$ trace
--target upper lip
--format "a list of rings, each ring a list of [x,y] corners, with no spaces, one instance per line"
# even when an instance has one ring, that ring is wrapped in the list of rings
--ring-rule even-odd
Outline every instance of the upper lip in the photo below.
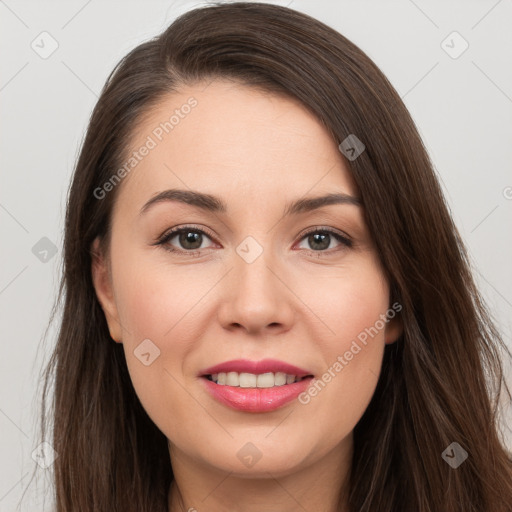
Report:
[[[223,372],[251,373],[257,375],[270,372],[274,373],[281,372],[290,375],[294,375],[298,377],[302,377],[312,375],[312,372],[282,361],[274,359],[266,359],[259,361],[254,361],[242,359],[227,361],[207,368],[199,372],[201,376],[216,374]]]

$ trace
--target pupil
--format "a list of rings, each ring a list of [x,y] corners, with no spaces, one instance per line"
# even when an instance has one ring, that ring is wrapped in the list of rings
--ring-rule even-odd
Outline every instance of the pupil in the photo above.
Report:
[[[180,239],[180,243],[186,248],[192,249],[196,249],[200,247],[201,243],[200,236],[202,235],[199,233],[190,232],[190,231],[185,233],[185,232],[181,234]],[[196,244],[199,239],[199,245],[190,247],[188,244],[190,243],[194,244],[194,241]]]
[[[311,235],[309,238],[310,243],[312,243],[313,248],[316,242],[317,243],[320,239],[320,247],[318,248],[323,249],[328,248],[329,244],[329,234],[317,234]]]

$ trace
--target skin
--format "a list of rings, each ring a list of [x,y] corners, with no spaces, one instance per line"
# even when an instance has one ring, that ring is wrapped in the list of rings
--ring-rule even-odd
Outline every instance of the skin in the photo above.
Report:
[[[390,308],[389,287],[364,219],[363,207],[348,204],[327,206],[315,211],[283,218],[283,207],[289,201],[336,192],[359,196],[346,161],[318,119],[294,99],[266,93],[226,80],[217,80],[209,84],[190,85],[168,96],[136,127],[131,146],[137,150],[157,126],[193,95],[199,103],[121,182],[113,213],[111,246],[108,254],[102,254],[96,241],[92,271],[96,293],[104,311],[113,340],[123,344],[129,372],[140,401],[158,428],[167,436],[175,480],[169,492],[169,511],[250,512],[311,510],[334,512],[339,491],[344,488],[352,460],[353,430],[372,398],[380,372],[385,344],[395,342],[402,329],[398,315],[386,324],[307,405],[294,401],[270,413],[249,413],[231,409],[209,395],[199,374],[202,369],[227,360],[275,358],[305,368],[318,378],[342,356],[361,332],[372,325]],[[157,203],[142,215],[138,213],[148,199],[168,188],[192,189],[218,196],[228,204],[228,212],[213,214],[175,201]],[[169,252],[154,243],[166,230],[190,224],[213,231],[215,239],[204,233],[199,256]],[[354,242],[350,249],[331,236],[323,247],[302,234],[312,227],[330,228],[349,237]],[[235,250],[248,235],[261,245],[263,253],[250,265]],[[133,352],[147,338],[160,349],[160,356],[146,367]],[[245,467],[236,453],[250,441],[263,456],[251,467]],[[176,236],[167,244],[183,251],[192,250]]]

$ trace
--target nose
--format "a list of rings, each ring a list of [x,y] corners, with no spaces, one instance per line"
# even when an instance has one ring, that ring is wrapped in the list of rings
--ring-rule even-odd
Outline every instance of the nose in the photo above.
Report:
[[[271,250],[263,250],[259,256],[252,261],[241,256],[237,253],[234,257],[234,266],[223,281],[223,299],[218,310],[217,317],[224,328],[229,330],[243,329],[249,334],[285,332],[291,328],[295,313],[293,302],[293,296],[286,279],[286,273],[278,263],[276,258],[271,258]]]

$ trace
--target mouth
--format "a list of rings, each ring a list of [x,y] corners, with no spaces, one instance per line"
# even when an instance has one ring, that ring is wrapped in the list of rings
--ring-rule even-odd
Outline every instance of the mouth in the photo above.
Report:
[[[258,361],[243,359],[237,359],[214,365],[199,372],[198,376],[203,383],[206,391],[216,400],[229,407],[243,412],[260,413],[273,411],[293,402],[302,393],[308,388],[314,377],[310,371],[277,359],[265,359]]]
[[[242,372],[220,372],[218,373],[202,375],[202,378],[206,379],[218,385],[243,388],[270,388],[282,386],[287,386],[304,380],[313,378],[313,374],[301,375],[287,374],[283,372],[269,372],[258,374]]]
[[[265,359],[258,361],[243,359],[238,359],[225,362],[206,368],[199,372],[199,376],[207,379],[219,385],[226,385],[235,387],[250,388],[265,388],[292,384],[314,375],[308,370],[280,360],[274,359]]]

